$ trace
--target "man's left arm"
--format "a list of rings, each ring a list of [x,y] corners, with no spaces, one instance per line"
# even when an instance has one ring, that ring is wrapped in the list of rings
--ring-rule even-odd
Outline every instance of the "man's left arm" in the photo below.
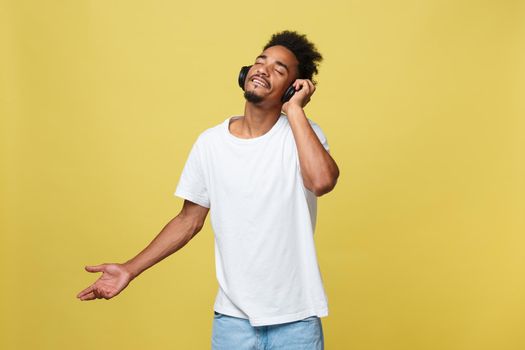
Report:
[[[329,192],[335,187],[339,174],[339,170],[337,164],[321,143],[315,132],[312,128],[304,112],[303,108],[308,102],[316,88],[310,80],[297,79],[294,84],[296,90],[300,88],[289,101],[283,105],[283,110],[286,114],[290,123],[294,137],[298,152],[301,171],[305,187],[317,196],[321,196]]]

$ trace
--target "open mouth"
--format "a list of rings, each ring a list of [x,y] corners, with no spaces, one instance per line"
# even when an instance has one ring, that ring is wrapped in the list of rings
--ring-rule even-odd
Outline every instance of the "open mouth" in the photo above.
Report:
[[[260,86],[265,88],[269,88],[269,84],[264,80],[263,79],[258,77],[254,77],[253,79],[252,77],[252,81],[255,85]]]

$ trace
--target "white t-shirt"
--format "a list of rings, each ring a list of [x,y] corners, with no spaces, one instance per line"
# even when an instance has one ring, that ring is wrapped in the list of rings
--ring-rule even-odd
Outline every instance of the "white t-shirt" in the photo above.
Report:
[[[174,195],[188,200],[210,209],[211,223],[214,232],[216,273],[219,286],[213,310],[227,315],[248,319],[252,327],[290,322],[313,316],[323,317],[328,315],[327,299],[317,259],[313,236],[316,223],[317,197],[304,186],[295,140],[287,117],[282,114],[269,131],[258,137],[246,139],[234,136],[229,129],[230,118],[219,124],[206,130],[199,135],[189,154]],[[329,146],[319,125],[308,119],[316,135],[328,152]]]

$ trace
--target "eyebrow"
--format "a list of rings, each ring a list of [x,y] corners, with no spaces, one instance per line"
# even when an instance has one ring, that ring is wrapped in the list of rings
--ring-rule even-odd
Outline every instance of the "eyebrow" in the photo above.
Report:
[[[278,65],[283,67],[289,72],[288,66],[282,62],[277,60],[276,63]],[[263,58],[261,59],[266,59],[267,57],[268,56],[262,54],[258,56],[257,55],[256,59]]]

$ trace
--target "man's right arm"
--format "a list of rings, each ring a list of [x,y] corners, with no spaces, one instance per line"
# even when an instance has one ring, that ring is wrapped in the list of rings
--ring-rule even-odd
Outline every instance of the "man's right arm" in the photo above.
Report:
[[[130,272],[132,279],[144,271],[180,249],[188,243],[203,227],[209,208],[204,207],[190,201],[184,200],[183,208],[179,214],[170,221],[165,226],[161,231],[147,247],[133,258],[122,265]]]
[[[109,299],[117,295],[135,278],[144,271],[180,249],[188,243],[203,227],[209,208],[204,207],[185,199],[181,212],[167,224],[148,246],[133,258],[123,264],[103,264],[95,266],[86,266],[86,270],[90,272],[103,272],[102,276],[93,284],[77,294],[77,298],[84,300],[101,299],[99,298]]]

